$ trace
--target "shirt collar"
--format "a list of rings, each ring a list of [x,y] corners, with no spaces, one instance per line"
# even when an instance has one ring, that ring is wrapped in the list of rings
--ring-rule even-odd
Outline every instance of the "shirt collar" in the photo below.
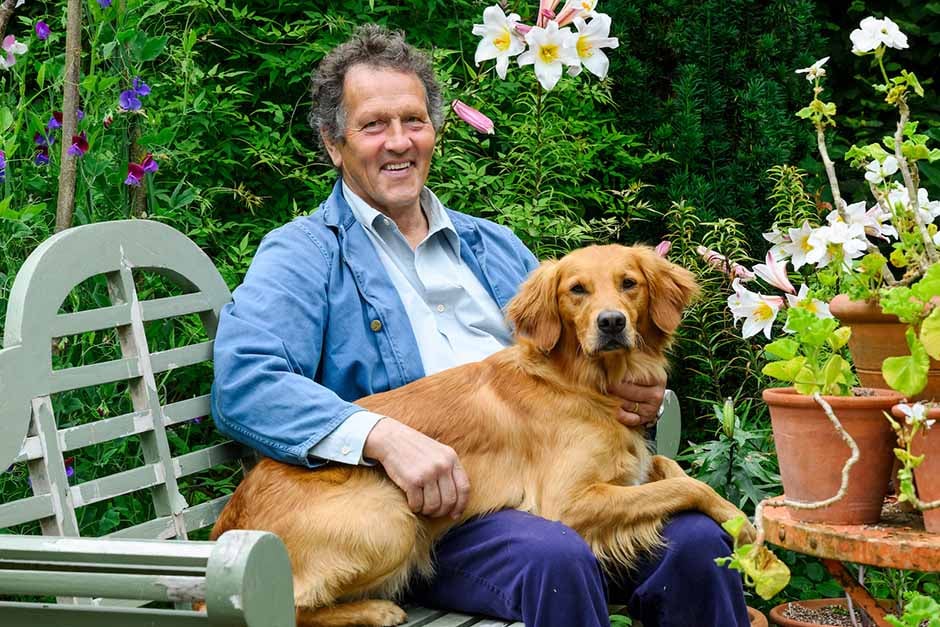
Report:
[[[458,258],[460,254],[460,240],[452,221],[439,199],[430,189],[424,187],[420,196],[420,205],[428,221],[429,227],[428,238],[439,232],[443,232],[444,236],[451,245]],[[370,205],[358,195],[342,180],[342,193],[357,221],[365,227],[378,235],[380,230],[376,228],[376,221],[383,220],[388,217]]]

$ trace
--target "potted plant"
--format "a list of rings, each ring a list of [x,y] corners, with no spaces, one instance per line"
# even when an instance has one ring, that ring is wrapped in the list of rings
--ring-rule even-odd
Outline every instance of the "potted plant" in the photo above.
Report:
[[[911,503],[915,507],[923,511],[925,529],[929,532],[940,533],[940,453],[940,428],[932,428],[940,416],[940,406],[927,406],[919,402],[912,405],[906,404],[898,404],[892,408],[892,414],[898,420],[888,419],[897,434],[899,446],[894,451],[899,461],[898,480],[898,501]]]
[[[930,149],[928,135],[917,133],[917,123],[910,120],[909,99],[924,93],[915,75],[904,70],[889,78],[884,60],[887,50],[908,48],[907,38],[889,18],[866,17],[850,36],[855,54],[872,57],[882,79],[872,87],[899,113],[896,130],[879,143],[853,147],[845,154],[850,166],[862,169],[874,205],[862,199],[850,204],[843,196],[826,144],[826,128],[835,125],[836,104],[821,99],[827,57],[800,71],[813,83],[813,100],[796,115],[811,121],[816,130],[817,142],[830,187],[834,206],[823,224],[777,225],[766,237],[775,244],[772,251],[778,262],[791,259],[795,271],[806,265],[815,269],[822,291],[839,294],[830,302],[831,313],[854,330],[849,345],[861,383],[872,388],[889,386],[909,396],[929,398],[940,394],[940,347],[940,314],[935,307],[940,291],[940,271],[934,269],[940,259],[940,240],[934,220],[940,216],[940,202],[929,199],[928,191],[920,185],[919,162],[940,160],[940,149]]]

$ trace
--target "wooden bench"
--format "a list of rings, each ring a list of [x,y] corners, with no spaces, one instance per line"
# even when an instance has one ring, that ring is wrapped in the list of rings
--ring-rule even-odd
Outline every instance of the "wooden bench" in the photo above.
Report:
[[[0,625],[122,626],[197,625],[281,627],[294,624],[290,567],[284,545],[271,533],[232,530],[215,542],[188,539],[212,525],[228,498],[226,494],[206,496],[205,486],[250,466],[255,456],[243,446],[216,436],[214,443],[182,453],[172,451],[179,433],[210,414],[207,375],[203,390],[176,398],[171,377],[182,369],[208,368],[219,314],[232,295],[210,259],[185,235],[161,223],[139,220],[100,223],[73,228],[49,238],[32,253],[17,275],[10,296],[0,357],[0,487],[6,495],[22,487],[19,497],[0,502]],[[408,609],[410,627],[494,627],[521,624],[413,607]],[[672,396],[657,433],[658,451],[674,456],[679,443],[679,412]],[[168,347],[152,346],[148,326],[172,324],[179,320],[192,343]],[[101,476],[72,478],[68,458],[85,454],[95,456]],[[99,296],[95,307],[73,311],[78,287]],[[127,402],[117,410],[103,405],[89,413],[87,399],[123,397]],[[118,512],[130,510],[147,521],[123,527]],[[165,282],[167,293],[148,298],[153,283]],[[70,348],[90,344],[102,348],[76,356]],[[138,456],[117,457],[124,467],[113,469],[116,454],[139,450]],[[192,611],[192,601],[206,599],[206,611]],[[76,410],[75,394],[86,394],[86,402]]]

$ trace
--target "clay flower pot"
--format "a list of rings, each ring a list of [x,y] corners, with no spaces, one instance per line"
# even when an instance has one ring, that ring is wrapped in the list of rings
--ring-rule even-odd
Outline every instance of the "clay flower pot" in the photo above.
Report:
[[[842,468],[852,453],[822,409],[811,396],[800,395],[792,388],[770,388],[763,391],[763,399],[769,406],[774,437],[785,495],[789,499],[808,503],[829,499],[837,493],[841,482]],[[829,396],[824,397],[859,448],[860,458],[850,471],[848,489],[843,498],[831,505],[818,509],[802,509],[788,508],[792,517],[800,521],[836,524],[863,524],[877,522],[888,487],[894,456],[895,435],[884,414],[903,399],[901,393],[886,389],[873,389],[870,396],[839,397]]]
[[[750,627],[768,627],[768,621],[765,615],[760,611],[748,606],[747,609],[750,622]]]
[[[912,444],[912,454],[917,455],[925,455],[925,460],[919,467],[914,470],[914,475],[918,498],[922,501],[928,502],[940,499],[940,407],[933,406],[928,409],[927,416],[929,420],[938,420],[934,427],[925,431],[920,431]],[[925,530],[932,533],[940,533],[940,508],[923,511]],[[904,420],[904,415],[896,407],[891,410],[896,419]]]
[[[809,610],[816,610],[830,606],[836,606],[841,608],[847,612],[847,604],[844,598],[829,598],[825,599],[816,599],[790,602],[781,604],[771,609],[769,614],[771,624],[780,627],[816,627],[830,623],[810,622],[785,616],[784,613],[790,605],[798,605]],[[892,609],[890,601],[878,600],[878,604],[890,611]]]
[[[873,388],[889,388],[881,375],[881,366],[885,358],[909,354],[905,336],[907,326],[899,321],[896,316],[883,314],[878,305],[862,301],[852,301],[845,295],[837,295],[830,303],[830,312],[844,325],[852,328],[852,333],[848,344],[859,380],[863,386]],[[911,401],[935,399],[940,400],[940,363],[932,359],[926,388]]]

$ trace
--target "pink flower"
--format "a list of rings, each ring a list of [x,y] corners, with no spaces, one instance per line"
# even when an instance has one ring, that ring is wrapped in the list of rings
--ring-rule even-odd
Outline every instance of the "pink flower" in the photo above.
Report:
[[[796,290],[789,280],[786,269],[787,262],[783,261],[781,266],[770,251],[766,256],[766,264],[758,264],[754,266],[754,272],[758,277],[781,290],[790,294],[796,294]]]
[[[456,99],[452,103],[452,108],[458,117],[467,123],[481,133],[488,134],[494,134],[494,125],[491,119],[476,109]]]
[[[719,253],[703,246],[697,246],[696,251],[708,265],[728,275],[733,278],[739,278],[746,281],[754,279],[756,275],[741,264],[729,262],[727,258]]]
[[[662,257],[666,257],[671,247],[671,242],[667,240],[663,240],[654,249],[657,254]]]

